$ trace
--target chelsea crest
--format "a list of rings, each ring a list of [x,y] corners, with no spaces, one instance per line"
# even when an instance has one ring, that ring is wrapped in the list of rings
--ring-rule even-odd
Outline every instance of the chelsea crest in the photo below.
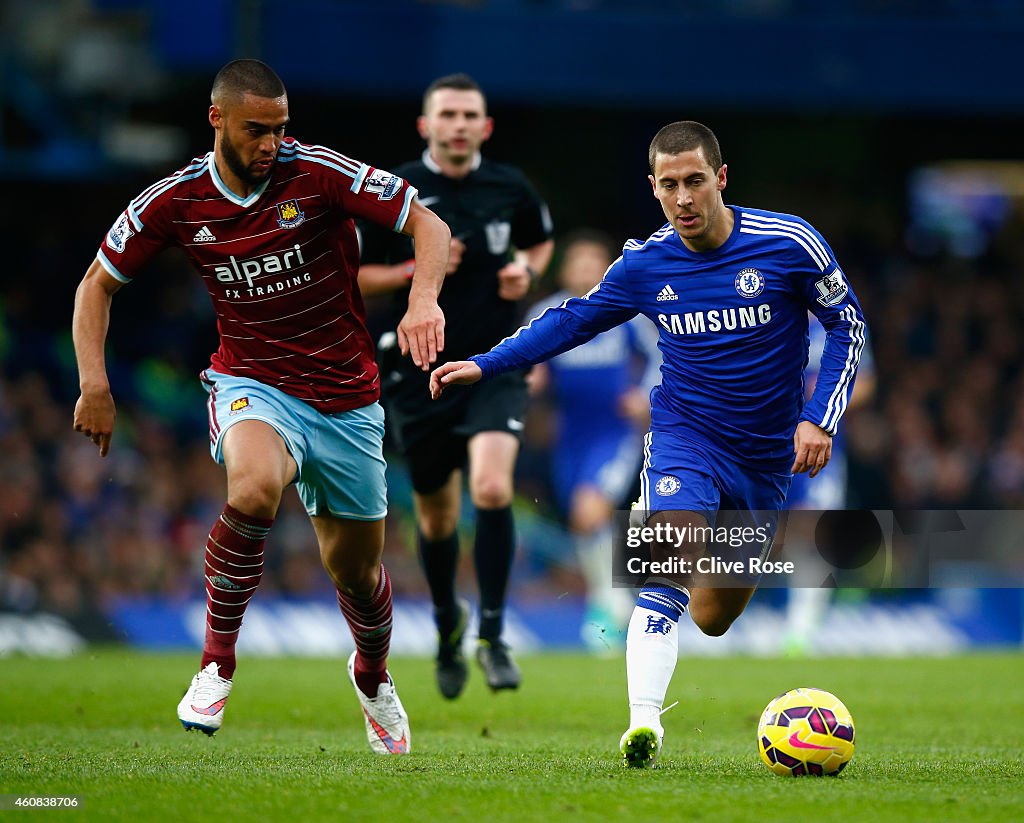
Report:
[[[655,490],[658,495],[666,497],[673,495],[681,489],[681,483],[677,477],[670,475],[665,475],[660,478],[656,484]]]
[[[740,296],[750,299],[755,298],[763,292],[765,285],[765,278],[756,268],[745,268],[736,275],[734,282],[735,289]]]

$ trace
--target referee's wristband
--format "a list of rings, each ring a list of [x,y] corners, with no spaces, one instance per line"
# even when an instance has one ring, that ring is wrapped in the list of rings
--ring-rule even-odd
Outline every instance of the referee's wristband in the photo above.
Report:
[[[415,259],[412,258],[400,264],[403,268],[404,279],[411,280],[415,271]]]

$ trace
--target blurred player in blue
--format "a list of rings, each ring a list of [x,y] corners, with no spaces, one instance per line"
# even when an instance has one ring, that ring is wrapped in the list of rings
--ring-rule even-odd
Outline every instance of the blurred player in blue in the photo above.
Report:
[[[581,633],[584,644],[594,652],[605,652],[622,643],[635,598],[630,590],[612,586],[612,520],[615,509],[628,505],[642,460],[642,438],[650,423],[650,390],[658,383],[661,358],[657,347],[658,331],[648,319],[639,316],[533,368],[530,379],[533,391],[548,391],[555,405],[557,435],[550,462],[556,500],[574,537],[578,562],[587,588],[587,606]],[[596,287],[613,260],[611,239],[594,230],[580,229],[568,235],[563,244],[558,280],[562,289],[532,306],[525,315],[532,318],[572,297],[580,297]]]
[[[814,562],[797,562],[797,569],[803,578],[793,581],[804,585],[793,585],[788,589],[785,610],[785,626],[782,635],[782,651],[789,656],[803,656],[811,649],[813,633],[822,624],[834,589],[823,584],[828,571],[814,576]],[[832,439],[832,455],[827,469],[813,479],[804,474],[795,474],[786,502],[786,508],[819,511],[843,509],[848,505],[848,477],[845,436],[841,429]],[[856,384],[850,397],[847,412],[853,412],[866,406],[873,400],[876,385],[870,341],[863,348]],[[810,400],[817,384],[819,367],[827,336],[825,328],[812,317],[810,324],[808,365],[804,374],[806,400]],[[810,528],[811,521],[791,521],[787,530],[785,556],[791,560],[801,552],[813,552],[813,534],[801,534],[800,527]]]
[[[651,394],[651,430],[646,436],[638,513],[665,538],[651,541],[651,560],[665,564],[704,557],[707,526],[715,527],[721,510],[768,517],[761,557],[766,554],[794,472],[815,475],[829,462],[832,440],[852,391],[866,330],[860,307],[826,241],[806,221],[796,216],[723,204],[728,174],[716,136],[704,125],[686,120],[664,126],[649,146],[650,184],[669,222],[644,241],[629,240],[598,286],[583,297],[549,310],[487,353],[440,366],[431,375],[430,390],[435,399],[450,384],[468,384],[554,357],[641,313],[659,326],[662,382]],[[679,577],[649,577],[640,592],[628,628],[626,658],[631,722],[620,740],[620,752],[628,766],[653,766],[661,752],[663,732],[660,716],[678,656],[678,622],[684,612],[708,635],[721,636],[744,610],[756,587],[756,577],[745,586],[703,585],[687,588]],[[802,374],[808,358],[808,310],[822,322],[828,334],[812,399],[804,403]]]

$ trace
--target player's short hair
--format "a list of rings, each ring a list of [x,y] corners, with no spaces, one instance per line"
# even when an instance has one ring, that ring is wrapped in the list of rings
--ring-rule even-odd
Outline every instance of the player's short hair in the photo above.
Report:
[[[649,150],[649,165],[653,175],[656,155],[660,154],[674,155],[702,148],[704,157],[716,174],[723,164],[721,151],[718,140],[710,128],[696,121],[678,121],[669,124],[660,129],[651,142]]]
[[[274,70],[263,62],[253,59],[239,59],[227,63],[215,76],[211,92],[211,101],[215,104],[221,104],[229,99],[239,99],[247,93],[264,98],[278,98],[286,95],[285,86]]]
[[[423,96],[423,112],[426,113],[429,100],[433,93],[442,89],[451,89],[461,91],[474,91],[480,93],[484,100],[484,106],[486,111],[486,98],[479,84],[470,76],[464,73],[456,73],[441,77],[433,81],[426,89]]]
[[[608,254],[610,259],[614,259],[618,253],[618,247],[612,237],[606,233],[597,229],[586,227],[574,229],[561,237],[559,244],[563,258],[567,251],[577,245],[585,244],[601,247]]]

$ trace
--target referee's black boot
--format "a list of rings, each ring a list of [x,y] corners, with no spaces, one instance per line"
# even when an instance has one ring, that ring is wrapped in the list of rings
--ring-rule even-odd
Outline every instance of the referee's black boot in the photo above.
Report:
[[[435,671],[438,688],[444,698],[452,700],[460,696],[465,686],[468,676],[468,668],[463,651],[463,640],[468,623],[469,613],[469,605],[465,600],[459,600],[457,604],[459,615],[455,628],[446,635],[439,632],[439,645]]]
[[[521,674],[519,668],[512,658],[508,646],[500,639],[491,641],[481,638],[477,648],[476,657],[485,674],[488,685],[494,691],[506,689],[517,689],[521,681]]]

